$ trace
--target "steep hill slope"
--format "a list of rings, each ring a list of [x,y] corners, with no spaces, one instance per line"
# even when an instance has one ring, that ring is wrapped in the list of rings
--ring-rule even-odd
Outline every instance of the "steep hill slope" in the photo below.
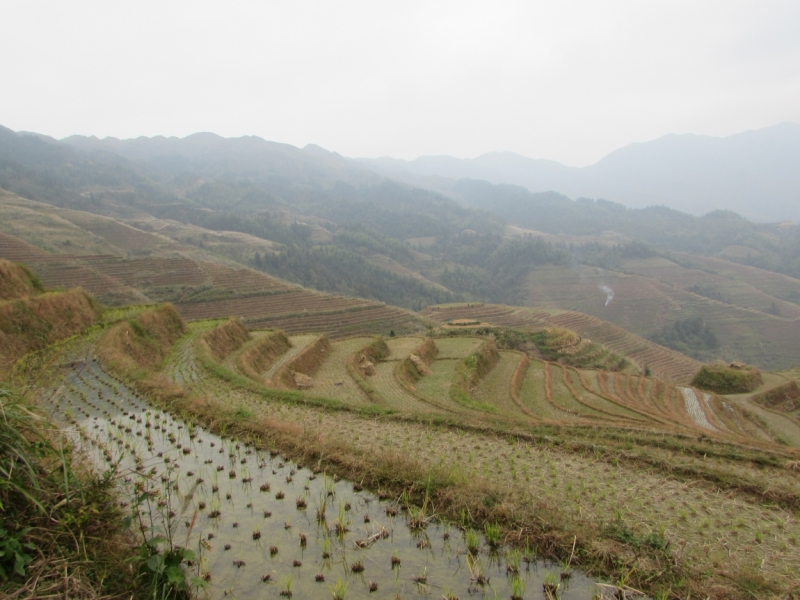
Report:
[[[650,336],[675,323],[696,316],[718,337],[719,347],[698,349],[697,357],[703,360],[737,360],[776,370],[788,368],[800,363],[800,306],[774,298],[743,282],[708,276],[675,266],[663,271],[667,262],[659,259],[623,261],[630,270],[646,272],[660,276],[663,280],[580,266],[569,269],[544,266],[535,268],[528,278],[529,302],[534,305],[576,310],[616,324],[640,336]],[[772,308],[778,314],[770,314]]]

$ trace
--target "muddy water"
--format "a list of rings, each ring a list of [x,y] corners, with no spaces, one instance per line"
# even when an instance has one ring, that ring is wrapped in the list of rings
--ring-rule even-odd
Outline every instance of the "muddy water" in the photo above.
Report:
[[[65,377],[62,386],[44,403],[56,421],[63,423],[103,470],[117,464],[123,493],[130,500],[127,509],[138,513],[144,526],[199,554],[191,568],[194,575],[207,578],[208,586],[197,595],[210,598],[286,598],[286,592],[299,599],[332,598],[337,587],[347,586],[344,598],[511,598],[513,592],[525,599],[546,598],[542,583],[560,579],[561,568],[504,548],[489,550],[484,536],[417,515],[423,526],[414,528],[410,512],[394,501],[381,500],[348,481],[337,481],[323,473],[305,469],[274,454],[219,437],[152,407],[90,360],[76,365]],[[559,597],[566,599],[590,599],[595,589],[593,581],[575,571],[569,578],[560,580]],[[135,510],[136,489],[148,491],[151,497]],[[479,540],[480,550],[472,555],[467,549],[467,537]]]

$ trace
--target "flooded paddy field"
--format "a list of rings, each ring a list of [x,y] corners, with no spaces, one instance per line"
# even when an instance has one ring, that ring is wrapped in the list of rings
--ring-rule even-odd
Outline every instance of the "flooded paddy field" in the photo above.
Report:
[[[503,547],[498,531],[490,526],[480,532],[437,521],[428,509],[405,505],[402,498],[379,498],[353,482],[335,479],[318,470],[303,468],[282,458],[278,452],[260,449],[215,435],[153,407],[91,360],[75,362],[43,404],[54,420],[63,425],[101,470],[116,468],[127,510],[136,515],[133,528],[145,530],[147,536],[164,536],[175,545],[193,550],[198,556],[189,568],[208,584],[197,596],[212,598],[529,598],[549,598],[548,590],[556,589],[560,599],[590,599],[597,590],[593,581],[578,572],[536,560],[534,552]]]

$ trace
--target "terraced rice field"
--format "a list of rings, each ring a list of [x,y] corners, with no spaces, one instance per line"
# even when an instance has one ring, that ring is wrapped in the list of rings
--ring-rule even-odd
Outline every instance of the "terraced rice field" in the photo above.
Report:
[[[369,304],[368,301],[338,296],[329,296],[301,290],[288,290],[281,293],[269,294],[205,302],[179,303],[175,305],[184,318],[191,320],[211,318],[219,318],[226,315],[249,319],[268,316],[284,315],[309,314],[320,311],[337,311]]]
[[[386,360],[392,361],[404,359],[410,355],[417,346],[422,343],[423,338],[414,336],[406,336],[386,339],[386,343],[390,351],[390,353]]]
[[[331,338],[346,337],[359,334],[378,334],[387,335],[390,331],[407,332],[420,331],[424,329],[424,324],[416,315],[400,308],[373,303],[355,306],[344,311],[329,312],[325,310],[296,316],[284,317],[254,317],[246,320],[251,327],[266,327],[280,329],[287,332],[327,332]]]
[[[790,302],[782,301],[788,296],[769,297],[761,287],[745,283],[736,275],[734,281],[721,279],[714,274],[697,271],[689,278],[685,269],[677,268],[683,274],[666,283],[657,279],[606,271],[600,279],[594,269],[583,267],[574,271],[550,267],[536,268],[531,276],[530,301],[534,305],[568,308],[614,324],[633,334],[646,336],[680,319],[699,315],[718,338],[720,347],[713,351],[715,357],[728,361],[738,360],[769,370],[787,368],[800,362],[800,348],[796,342],[800,334],[800,323],[793,315],[800,314],[800,309]],[[709,298],[682,288],[681,281],[709,290],[717,298]],[[606,305],[604,294],[597,289],[601,280],[615,291],[614,299]],[[585,336],[605,344],[614,350],[619,351],[598,334],[587,332]],[[636,363],[643,366],[643,358],[636,358]],[[795,282],[793,294],[797,294],[798,286]],[[775,281],[774,277],[767,275],[766,280]],[[672,379],[678,383],[687,383],[678,379]]]
[[[396,501],[382,501],[350,483],[287,461],[277,453],[222,438],[154,408],[91,361],[75,361],[73,370],[64,373],[63,385],[44,402],[49,413],[101,469],[117,469],[120,491],[127,499],[122,508],[140,516],[141,529],[149,537],[162,534],[197,552],[197,559],[188,566],[192,574],[206,581],[203,597],[284,598],[290,593],[301,598],[325,597],[328,588],[347,589],[348,598],[370,598],[379,595],[429,596],[434,589],[449,589],[458,594],[491,597],[518,589],[541,589],[545,571],[559,573],[555,568],[501,548],[493,554],[508,559],[492,561],[486,549],[465,550],[470,535],[482,546],[480,535],[427,519],[422,527],[413,524]],[[561,589],[563,598],[589,600],[593,582],[578,572]],[[147,500],[137,506],[142,490],[148,493]],[[522,566],[509,574],[506,564]]]
[[[552,400],[552,391],[548,388],[546,383],[553,374],[545,372],[546,363],[532,359],[525,378],[522,384],[519,395],[522,402],[535,416],[543,421],[551,421],[569,423],[579,421],[578,417],[559,408]]]
[[[472,428],[444,427],[390,417],[376,419],[356,412],[325,410],[301,403],[286,404],[215,378],[190,357],[196,337],[220,321],[191,323],[189,334],[176,344],[163,370],[172,379],[197,390],[223,414],[238,414],[281,431],[295,430],[321,444],[329,443],[357,462],[402,455],[423,469],[452,469],[461,481],[497,491],[503,499],[500,511],[510,511],[521,524],[549,518],[553,510],[580,537],[584,531],[601,531],[612,520],[640,539],[665,540],[670,558],[706,572],[746,573],[752,568],[788,590],[800,568],[800,522],[793,511],[749,489],[800,497],[800,480],[779,462],[750,462],[725,448],[730,441],[759,443],[752,431],[760,427],[732,409],[734,400],[693,393],[698,404],[689,406],[678,387],[631,374],[581,371],[531,359],[518,396],[533,417],[521,410],[510,395],[510,382],[522,355],[501,351],[500,361],[471,391],[476,403],[491,404],[497,411],[488,414],[456,404],[448,397],[455,367],[482,342],[476,338],[437,338],[441,357],[432,363],[433,374],[421,378],[416,389],[436,402],[429,406],[404,390],[390,402],[392,408],[420,416],[433,411]],[[388,519],[383,504],[373,497],[251,447],[220,438],[152,408],[89,360],[66,374],[60,396],[45,394],[57,420],[79,430],[103,466],[122,457],[132,484],[144,481],[161,501],[169,502],[158,478],[178,483],[176,500],[186,512],[178,515],[177,530],[198,511],[191,544],[208,543],[199,573],[211,572],[211,597],[259,595],[278,598],[292,575],[296,594],[319,595],[315,574],[350,583],[348,596],[370,598],[369,581],[376,581],[380,594],[430,595],[448,587],[465,597],[510,594],[504,564],[484,563],[482,568],[492,573],[492,585],[479,590],[465,568],[464,537],[450,528],[450,554],[444,537],[447,527],[430,524],[427,549],[398,519]],[[359,337],[332,342],[333,349],[314,378],[333,382],[333,387],[309,389],[308,395],[337,397],[357,407],[370,403],[348,374],[345,362],[374,338]],[[418,337],[388,339],[391,352],[368,382],[388,400],[394,366],[422,341]],[[350,530],[343,545],[312,517],[330,484],[335,487],[328,524],[336,520],[339,500],[351,503],[344,516]],[[567,428],[559,445],[547,443],[557,429],[551,429],[540,438],[523,436],[527,428],[535,429],[542,422],[556,422]],[[525,597],[538,597],[542,585],[532,569]],[[398,580],[387,559],[397,549],[404,565]],[[386,526],[389,538],[378,537],[364,550],[352,544],[381,531]],[[420,589],[411,579],[427,567],[432,584]],[[478,430],[505,421],[519,437],[506,437],[498,429]],[[349,569],[356,560],[366,566],[363,581]],[[670,432],[688,433],[672,448]],[[686,453],[684,444],[704,443],[703,449]],[[661,465],[671,464],[682,476],[673,478]],[[697,406],[713,429],[707,429],[694,411]],[[331,545],[329,564],[322,556],[327,539]],[[698,440],[701,433],[720,442],[721,446]],[[293,337],[294,349],[313,337]],[[363,400],[354,403],[347,390],[356,391]],[[299,546],[299,533],[307,535],[307,547]],[[572,442],[585,439],[587,444],[571,449]]]
[[[737,275],[727,277],[704,270],[684,267],[664,257],[629,260],[622,261],[625,271],[653,278],[685,290],[696,286],[701,290],[711,290],[726,302],[744,308],[750,308],[764,312],[768,311],[773,303],[781,315],[790,319],[800,318],[800,306],[765,293],[748,281],[748,268],[755,272],[759,270],[745,267],[744,270],[737,268]],[[767,276],[772,280],[785,281],[796,293],[800,293],[800,283],[792,282],[790,278],[775,274],[775,278]],[[762,283],[764,279],[763,275],[758,282]]]
[[[772,434],[769,438],[775,438],[781,443],[797,447],[800,447],[800,422],[796,419],[784,414],[761,407],[754,403],[739,399],[733,399],[730,401],[746,408],[753,413],[766,424]]]
[[[706,414],[698,397],[694,390],[687,388],[679,388],[683,397],[687,414],[691,417],[692,421],[699,426],[705,429],[717,432],[717,428],[712,425],[708,420]]]
[[[740,264],[717,257],[706,257],[680,253],[674,253],[675,258],[685,269],[696,269],[706,273],[748,286],[779,300],[791,300],[800,297],[800,284],[797,279],[784,275]]]
[[[438,359],[430,365],[431,374],[425,376],[416,383],[415,388],[425,399],[427,404],[444,411],[455,413],[463,413],[468,410],[451,400],[449,393],[458,363],[458,359]]]
[[[331,350],[312,377],[314,386],[305,393],[311,396],[333,399],[357,408],[377,404],[395,411],[412,414],[435,414],[470,419],[479,419],[490,415],[493,422],[505,422],[511,426],[548,422],[594,424],[625,429],[682,432],[691,435],[714,433],[730,439],[777,441],[800,446],[800,425],[792,417],[752,405],[747,397],[725,399],[638,375],[578,369],[531,359],[519,391],[520,406],[511,394],[511,381],[522,354],[501,350],[499,363],[469,392],[474,404],[463,404],[451,398],[451,388],[461,361],[478,348],[483,340],[472,337],[448,337],[435,339],[439,354],[430,366],[431,373],[422,377],[413,385],[401,381],[398,364],[421,343],[422,338],[414,336],[389,338],[390,356],[375,364],[376,374],[366,377],[366,382],[376,393],[371,399],[348,372],[348,362],[375,338],[359,336],[331,342]],[[198,335],[221,321],[197,321],[190,324],[190,333],[175,348],[168,358],[165,369],[172,381],[214,394],[223,392],[212,390],[193,357],[193,345]],[[264,374],[267,381],[319,336],[308,334],[290,337],[292,348],[277,359]],[[225,359],[224,364],[236,371],[236,357],[246,346]],[[255,332],[253,344],[265,333]]]
[[[369,378],[369,382],[376,390],[384,400],[388,408],[401,412],[416,414],[438,413],[442,411],[434,407],[426,404],[410,393],[399,383],[395,373],[397,362],[380,362],[375,367],[377,373]]]
[[[222,321],[203,321],[188,324],[189,333],[185,336],[175,345],[166,359],[163,371],[171,381],[188,387],[200,380],[202,376],[201,369],[195,360],[195,345],[200,335],[220,324]]]
[[[592,382],[596,380],[596,372],[590,371],[581,372],[570,368],[565,368],[564,371],[568,379],[571,391],[579,403],[594,412],[597,419],[628,421],[632,424],[640,423],[647,423],[648,419],[644,418],[640,413],[630,409],[606,396],[604,397],[598,389],[592,386]]]
[[[800,554],[788,550],[797,546],[800,524],[792,512],[758,503],[731,492],[721,494],[716,486],[664,477],[662,473],[609,462],[544,446],[540,447],[487,435],[458,431],[438,430],[433,437],[429,428],[421,424],[374,420],[359,416],[327,413],[300,406],[277,406],[243,397],[238,400],[257,414],[303,427],[306,431],[348,440],[356,452],[372,455],[400,451],[426,464],[456,465],[469,480],[490,480],[508,493],[508,501],[522,505],[544,502],[563,507],[577,523],[600,524],[612,515],[641,535],[666,535],[676,556],[706,565],[716,564],[748,570],[757,556],[763,572],[775,581],[789,582],[800,567]],[[547,399],[543,363],[532,361],[519,395],[536,415],[566,423],[577,420],[577,416],[555,410]],[[647,455],[672,460],[686,468],[727,468],[723,459],[675,455],[665,448],[650,448]],[[772,478],[786,475],[770,467],[753,475],[743,463],[740,474],[747,477],[761,477],[764,485]],[[614,393],[620,393],[620,386],[639,392],[639,380],[615,382]],[[779,480],[784,487],[800,488],[795,478]],[[501,361],[494,373],[511,369]],[[397,341],[395,347],[410,347],[412,343]],[[443,365],[456,363],[455,359],[436,361]],[[450,382],[445,377],[443,387]]]
[[[254,331],[249,333],[250,339],[244,343],[236,350],[228,354],[222,361],[222,365],[233,371],[239,371],[238,361],[240,356],[246,351],[261,341],[273,332],[268,331]]]
[[[572,311],[552,310],[553,311],[507,307],[496,305],[444,305],[425,308],[421,315],[441,323],[446,323],[454,319],[472,319],[500,327],[521,327],[531,329],[541,329],[548,326],[558,326],[573,331],[582,337],[587,338],[627,358],[634,363],[642,370],[649,368],[653,375],[663,380],[679,383],[688,383],[700,368],[701,363],[684,355],[658,345],[626,331],[622,328],[592,316]]]
[[[386,341],[391,353],[385,360],[375,365],[376,374],[368,378],[369,382],[384,400],[389,408],[402,412],[417,414],[425,414],[431,412],[436,412],[436,409],[422,402],[402,386],[397,378],[395,371],[402,360],[408,357],[415,348],[422,342],[422,338],[410,336],[409,337],[391,338]]]
[[[44,250],[26,242],[16,237],[2,233],[0,233],[0,257],[11,261],[27,263],[33,259],[38,258],[48,257],[50,254]]]
[[[353,355],[361,350],[371,342],[373,338],[363,337],[357,337],[344,340],[340,340],[332,344],[332,349],[318,370],[313,376],[314,384],[311,393],[340,401],[346,404],[354,406],[365,406],[372,403],[369,398],[348,373],[347,364]]]
[[[477,350],[483,340],[475,338],[463,337],[455,337],[451,338],[438,338],[434,340],[439,352],[435,360],[460,359],[466,358],[470,354]]]
[[[521,353],[501,351],[499,361],[489,374],[480,381],[476,389],[471,395],[475,401],[495,408],[498,413],[506,416],[511,419],[517,418],[527,421],[528,417],[521,411],[511,397],[511,380],[521,358]]]

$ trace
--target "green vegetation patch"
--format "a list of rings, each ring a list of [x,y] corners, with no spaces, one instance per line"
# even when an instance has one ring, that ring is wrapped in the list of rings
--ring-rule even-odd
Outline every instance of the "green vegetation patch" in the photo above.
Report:
[[[72,597],[78,590],[81,598],[120,597],[143,597],[127,564],[134,550],[122,533],[122,516],[114,489],[113,473],[93,474],[52,435],[52,426],[36,414],[36,407],[11,389],[0,388],[0,404],[2,411],[0,422],[0,597]]]
[[[719,348],[719,342],[717,336],[706,324],[700,316],[694,316],[686,319],[678,320],[670,325],[666,325],[661,330],[646,336],[649,340],[697,359],[708,358],[710,352]]]
[[[754,368],[736,365],[713,364],[704,365],[692,381],[692,386],[722,394],[731,394],[751,392],[760,386],[763,382],[760,371]]]

